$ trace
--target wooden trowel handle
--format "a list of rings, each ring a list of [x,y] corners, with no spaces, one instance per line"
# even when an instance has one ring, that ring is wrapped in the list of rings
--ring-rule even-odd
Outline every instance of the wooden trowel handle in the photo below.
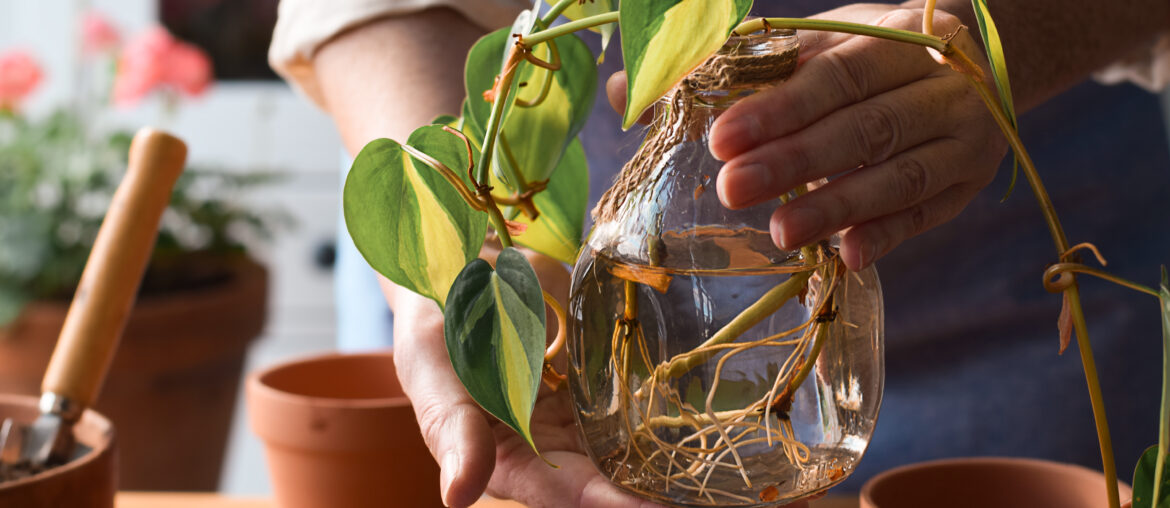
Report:
[[[43,381],[42,390],[62,396],[85,407],[92,406],[113,356],[154,245],[161,217],[168,204],[173,186],[183,169],[187,153],[186,145],[176,137],[145,127],[135,135],[130,147],[128,169],[113,197],[110,208],[99,230]]]

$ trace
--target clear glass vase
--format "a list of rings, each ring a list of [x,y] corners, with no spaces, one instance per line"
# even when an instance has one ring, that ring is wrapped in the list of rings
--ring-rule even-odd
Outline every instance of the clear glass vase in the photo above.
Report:
[[[868,446],[880,404],[884,376],[882,296],[876,271],[848,272],[837,257],[836,238],[794,251],[781,250],[770,240],[768,221],[780,199],[735,211],[721,205],[713,187],[721,164],[708,151],[708,131],[717,116],[740,97],[764,86],[748,77],[749,84],[733,83],[705,89],[704,80],[695,80],[655,106],[655,119],[643,146],[595,212],[596,222],[574,269],[569,312],[569,384],[585,448],[601,472],[622,488],[660,503],[677,506],[774,506],[825,490],[850,474]],[[795,66],[795,35],[774,31],[767,35],[732,38],[719,55],[790,55]]]

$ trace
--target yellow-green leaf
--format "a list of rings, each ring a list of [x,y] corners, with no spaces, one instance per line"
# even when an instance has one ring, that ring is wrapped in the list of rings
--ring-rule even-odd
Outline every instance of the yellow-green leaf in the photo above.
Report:
[[[357,248],[374,269],[396,283],[443,305],[452,282],[466,263],[478,255],[486,230],[486,214],[472,209],[451,184],[434,169],[410,156],[399,143],[388,139],[378,139],[366,145],[355,159],[345,185],[343,203],[346,224]],[[441,126],[429,125],[417,129],[407,141],[410,145],[447,166],[457,174],[467,174],[468,156],[465,144],[457,136],[443,131]]]
[[[975,13],[980,32],[991,67],[992,72],[1004,112],[1011,122],[1013,127],[1018,129],[1018,125],[1012,97],[1009,78],[1001,40],[985,0],[972,0],[973,9]],[[1013,161],[1013,169],[1009,185],[1002,200],[1006,200],[1014,189],[1018,176],[1019,161],[1017,157]]]
[[[562,14],[570,20],[576,20],[595,15],[602,14],[616,10],[617,0],[589,0],[583,3],[578,2],[568,7]],[[617,27],[612,23],[589,28],[589,30],[600,33],[601,37],[601,47],[598,62],[600,63],[604,57],[605,52]],[[557,0],[545,0],[550,5],[557,4]]]
[[[579,141],[575,140],[566,151],[546,189],[536,194],[534,203],[540,215],[535,222],[520,214],[515,220],[529,225],[527,231],[513,238],[519,243],[568,264],[575,262],[580,246],[588,198],[589,180],[588,167],[584,151]]]
[[[627,105],[622,127],[627,130],[645,110],[677,84],[691,71],[722,46],[735,26],[739,24],[750,9],[751,0],[641,0],[621,2],[619,23],[622,36],[622,53],[628,77]]]
[[[596,87],[596,66],[589,48],[575,34],[557,38],[556,45],[562,69],[554,72],[525,62],[521,63],[513,82],[520,86],[513,98],[521,101],[508,110],[492,161],[493,173],[502,180],[510,191],[518,190],[519,182],[511,181],[509,167],[527,183],[545,180],[551,175],[568,145],[584,125],[592,108]],[[490,114],[492,104],[483,99],[483,92],[492,89],[498,71],[498,58],[512,42],[508,30],[500,30],[481,38],[469,53],[465,74],[465,84],[468,96],[466,112],[474,131],[483,136]],[[542,44],[534,48],[534,55],[546,61],[553,60],[551,44]],[[525,103],[537,103],[529,108]]]
[[[476,258],[464,268],[453,285],[444,312],[444,329],[445,341],[454,370],[474,400],[490,413],[515,430],[536,450],[531,434],[530,422],[540,383],[545,343],[545,312],[542,292],[535,272],[523,255],[510,246],[500,253],[495,270],[485,261]]]

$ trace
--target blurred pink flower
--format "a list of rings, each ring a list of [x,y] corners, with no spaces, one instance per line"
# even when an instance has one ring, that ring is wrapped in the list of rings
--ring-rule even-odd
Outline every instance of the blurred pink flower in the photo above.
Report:
[[[93,55],[112,50],[117,46],[120,41],[119,33],[104,16],[95,11],[90,11],[85,14],[82,20],[83,51],[87,55]]]
[[[132,39],[123,50],[115,79],[113,93],[115,103],[121,106],[133,105],[157,88],[167,86],[191,96],[197,96],[204,92],[212,79],[212,69],[210,60],[204,52],[195,46],[175,40],[164,28],[156,26]]]
[[[181,42],[172,47],[164,70],[163,81],[175,87],[190,96],[198,96],[204,92],[212,80],[212,64],[208,56],[200,49],[193,45]]]
[[[14,110],[22,100],[36,88],[43,76],[40,66],[29,53],[21,50],[12,50],[0,54],[0,110]]]

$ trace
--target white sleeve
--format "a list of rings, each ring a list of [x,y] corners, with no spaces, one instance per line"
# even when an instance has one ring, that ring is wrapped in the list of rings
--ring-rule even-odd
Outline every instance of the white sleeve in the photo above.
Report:
[[[522,9],[531,7],[532,0],[281,0],[278,9],[278,17],[268,55],[269,61],[274,70],[320,106],[322,99],[313,68],[313,57],[319,47],[346,30],[385,16],[407,14],[435,7],[450,7],[460,12],[470,20],[489,30],[509,26]]]
[[[1143,47],[1094,73],[1094,77],[1097,81],[1107,84],[1113,84],[1125,82],[1132,82],[1152,92],[1159,92],[1170,86],[1170,32],[1163,32],[1151,45]]]

